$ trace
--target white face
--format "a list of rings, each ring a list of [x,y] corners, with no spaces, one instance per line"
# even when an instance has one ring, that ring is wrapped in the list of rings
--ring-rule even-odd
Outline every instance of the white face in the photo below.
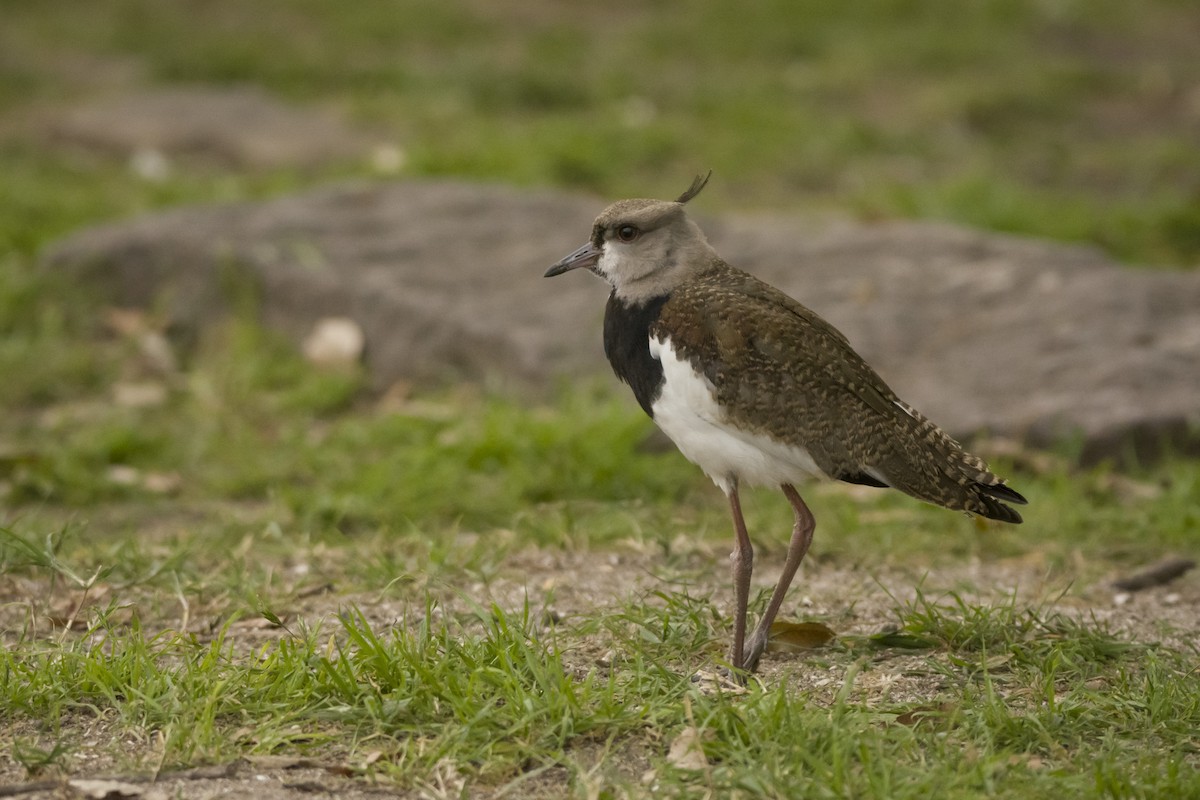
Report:
[[[613,287],[616,296],[632,302],[639,302],[668,293],[691,272],[709,263],[715,256],[698,227],[685,216],[679,204],[654,201],[623,201],[610,207],[597,220],[594,231],[602,237],[599,256],[593,270]]]
[[[618,295],[631,299],[661,293],[665,290],[660,279],[674,273],[677,268],[677,254],[669,245],[672,236],[668,229],[658,229],[645,232],[632,241],[626,242],[613,237],[606,238],[595,270],[613,286]]]
[[[616,275],[623,274],[628,270],[622,269],[622,262],[627,262],[631,256],[628,252],[629,245],[613,240],[609,240],[604,243],[601,256],[596,265],[597,272],[612,285],[617,286]]]

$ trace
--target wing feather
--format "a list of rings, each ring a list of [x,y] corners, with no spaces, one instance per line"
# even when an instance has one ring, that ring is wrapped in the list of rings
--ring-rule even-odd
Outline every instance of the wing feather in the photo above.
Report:
[[[672,292],[655,325],[669,334],[677,352],[708,378],[716,389],[717,400],[731,424],[806,449],[825,473],[852,482],[891,486],[929,502],[1011,521],[1020,517],[997,501],[1019,502],[982,460],[966,452],[954,439],[898,398],[884,380],[858,355],[843,334],[811,310],[767,284],[720,261],[712,270]]]

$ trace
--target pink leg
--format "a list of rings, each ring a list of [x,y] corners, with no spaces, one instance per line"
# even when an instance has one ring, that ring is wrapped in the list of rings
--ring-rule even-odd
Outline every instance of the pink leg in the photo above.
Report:
[[[766,647],[771,627],[794,577],[811,544],[815,528],[815,520],[810,510],[791,484],[782,484],[782,489],[794,511],[795,522],[786,557],[785,566],[765,612],[755,629],[740,665],[749,672],[755,671],[760,658]]]
[[[740,504],[736,482],[728,494],[735,531],[735,548],[731,555],[731,561],[735,590],[734,640],[731,648],[729,661],[735,672],[743,669],[743,658],[749,590],[753,566],[753,548],[747,532]]]

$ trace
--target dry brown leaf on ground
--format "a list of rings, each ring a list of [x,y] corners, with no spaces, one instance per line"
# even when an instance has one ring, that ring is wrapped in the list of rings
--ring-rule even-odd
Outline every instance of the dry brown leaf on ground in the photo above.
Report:
[[[692,726],[687,726],[679,733],[671,743],[667,757],[667,762],[678,769],[689,770],[702,770],[708,767],[709,763],[703,749],[703,741],[706,737],[704,733]]]
[[[806,622],[796,623],[784,621],[775,621],[770,628],[767,652],[791,653],[804,652],[825,647],[836,637],[836,633],[829,627],[820,622]]]

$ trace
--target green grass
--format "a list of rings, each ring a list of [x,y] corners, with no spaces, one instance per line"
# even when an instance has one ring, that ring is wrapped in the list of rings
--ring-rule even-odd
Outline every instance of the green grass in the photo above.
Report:
[[[746,694],[702,694],[680,666],[703,660],[711,611],[702,604],[632,605],[612,618],[639,622],[629,628],[600,619],[545,628],[527,605],[508,612],[494,605],[449,615],[428,599],[413,605],[397,627],[377,625],[353,608],[342,611],[334,631],[300,626],[249,653],[237,644],[228,624],[206,641],[169,631],[152,635],[137,623],[115,625],[104,611],[93,615],[86,635],[51,646],[29,642],[0,654],[0,694],[10,712],[46,720],[104,718],[121,729],[160,732],[160,769],[282,751],[336,757],[354,773],[409,785],[448,769],[476,789],[495,789],[553,778],[573,794],[599,789],[611,796],[646,791],[618,767],[629,759],[649,766],[654,793],[680,797],[703,788],[725,796],[748,796],[1025,797],[1065,791],[1070,796],[1148,797],[1189,796],[1200,786],[1194,732],[1200,724],[1200,705],[1191,676],[1195,664],[1177,652],[1120,643],[1100,629],[1002,606],[992,609],[921,604],[896,610],[902,625],[943,642],[925,665],[941,679],[933,703],[856,703],[855,681],[891,667],[886,647],[867,658],[849,649],[797,667],[839,675],[838,695],[827,705],[797,693],[754,684]],[[679,768],[664,757],[664,744],[688,727],[700,732],[705,768]],[[590,665],[572,653],[603,627],[626,657],[613,669]],[[49,724],[43,733],[60,759],[70,759],[72,731]]]
[[[805,618],[804,593],[825,609],[808,615],[842,634],[829,649],[777,661],[747,693],[705,693],[691,676],[720,662],[729,637],[726,510],[719,493],[677,454],[643,452],[649,422],[610,384],[573,388],[535,406],[465,390],[415,395],[397,407],[378,407],[356,373],[323,373],[244,319],[205,334],[180,371],[157,377],[170,387],[163,404],[129,408],[107,401],[113,384],[137,375],[141,354],[130,339],[101,330],[88,299],[53,291],[53,280],[18,268],[5,279],[11,307],[9,364],[30,366],[4,387],[14,410],[0,428],[5,516],[0,526],[0,709],[20,730],[0,742],[10,760],[9,776],[71,774],[100,757],[113,774],[141,774],[266,755],[305,756],[337,773],[412,788],[460,780],[471,791],[590,796],[885,796],[890,797],[1187,796],[1200,786],[1194,731],[1200,724],[1197,659],[1176,616],[1109,629],[1085,610],[1109,601],[1089,586],[1167,551],[1188,552],[1200,526],[1200,463],[1178,459],[1131,475],[1059,465],[1012,476],[1032,502],[1026,526],[982,529],[961,517],[885,492],[808,491],[819,521],[812,570],[878,575],[890,599],[877,588],[830,595],[831,584],[798,583],[784,615]],[[778,565],[790,523],[787,505],[769,491],[746,498],[760,564]],[[1004,595],[973,584],[963,562],[1016,566],[1032,559],[1045,588]],[[688,728],[698,732],[704,768],[680,768],[668,756],[671,744]],[[114,467],[179,478],[168,492],[112,477]]]
[[[294,102],[335,107],[405,151],[410,176],[452,176],[588,189],[606,196],[674,196],[695,172],[712,167],[723,189],[705,201],[731,210],[837,210],[871,218],[943,218],[994,229],[1093,243],[1140,263],[1194,265],[1200,252],[1200,168],[1194,154],[1197,10],[1186,2],[1043,3],[1002,0],[951,4],[881,0],[856,5],[768,2],[734,10],[716,0],[690,5],[686,14],[671,3],[559,8],[521,3],[388,2],[348,11],[327,2],[263,0],[250,7],[225,0],[202,5],[123,0],[85,7],[62,0],[9,4],[0,38],[0,113],[17,119],[105,92],[169,84],[260,85]],[[146,184],[130,173],[122,157],[81,154],[16,126],[0,136],[1,241],[25,248],[71,224],[192,200],[253,197],[349,175],[370,176],[366,164],[339,164],[306,173],[243,174],[181,163],[167,182]]]
[[[300,105],[332,106],[407,153],[406,176],[449,176],[586,189],[606,195],[674,195],[694,172],[712,166],[725,189],[705,200],[717,209],[838,211],[867,218],[926,217],[1097,244],[1135,262],[1192,266],[1200,253],[1200,174],[1194,154],[1195,10],[1189,3],[933,3],[793,4],[608,5],[393,3],[346,7],[309,0],[178,4],[125,0],[90,6],[49,0],[7,4],[0,32],[0,624],[0,782],[66,774],[140,775],[258,756],[310,757],[334,774],[430,794],[578,797],[1185,797],[1200,794],[1193,582],[1112,605],[1109,578],[1170,553],[1191,553],[1200,530],[1200,463],[1177,458],[1125,472],[1073,467],[1069,448],[1043,468],[996,464],[1032,502],[1024,527],[987,527],[891,493],[805,488],[819,523],[813,552],[783,614],[837,630],[833,645],[801,656],[768,656],[762,681],[740,694],[691,680],[720,664],[729,635],[728,516],[721,495],[682,457],[643,446],[653,426],[611,380],[563,388],[533,405],[463,387],[379,402],[361,373],[316,370],[255,322],[253,305],[191,342],[168,338],[177,366],[147,356],[147,338],[162,326],[152,313],[118,325],[88,291],[35,267],[39,250],[76,227],[181,204],[262,198],[347,178],[375,179],[366,163],[243,172],[182,160],[161,183],[137,178],[122,157],[76,150],[37,133],[36,117],[110,91],[183,83],[258,84]],[[776,492],[744,498],[760,566],[779,567],[792,519]],[[667,755],[687,730],[699,741],[704,760],[688,770]],[[123,388],[150,387],[149,402],[121,401]]]

